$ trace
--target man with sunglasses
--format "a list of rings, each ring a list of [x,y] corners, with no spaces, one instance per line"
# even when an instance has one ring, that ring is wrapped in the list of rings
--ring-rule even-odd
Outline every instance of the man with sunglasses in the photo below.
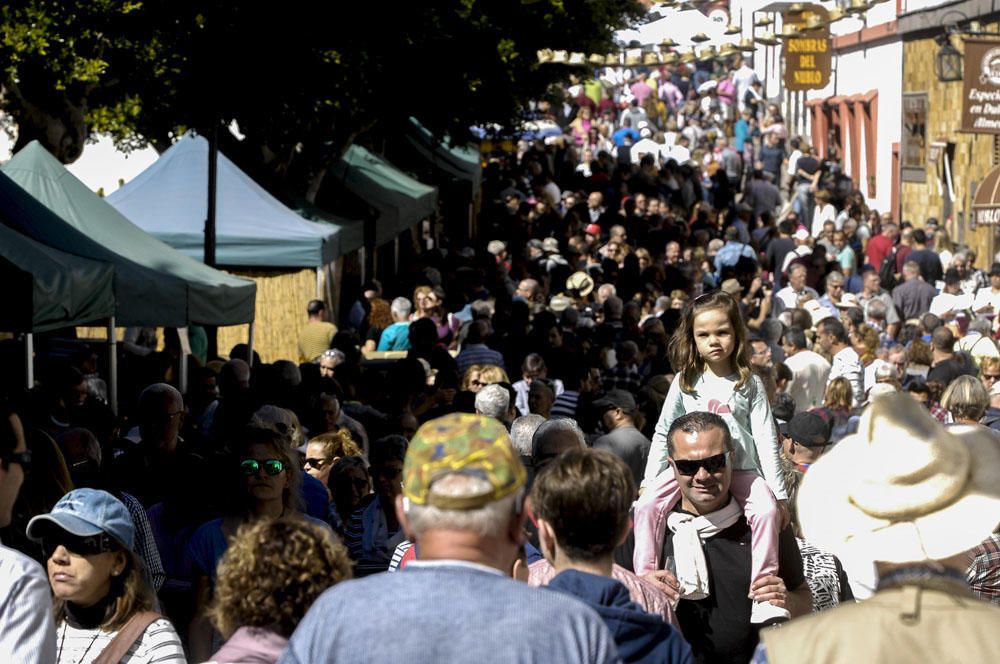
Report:
[[[5,663],[24,664],[39,662],[54,662],[56,658],[56,645],[51,596],[46,575],[38,563],[17,551],[0,544],[0,653]],[[20,419],[5,403],[0,403],[0,527],[7,527],[11,521],[13,507],[24,479],[25,471],[30,463],[30,457]]]
[[[745,590],[751,585],[751,531],[741,508],[730,493],[733,445],[729,429],[722,418],[712,413],[694,411],[675,420],[668,434],[669,462],[681,490],[681,500],[667,519],[668,528],[673,534],[664,538],[661,560],[674,563],[681,591],[676,613],[683,633],[690,643],[697,661],[749,661],[757,642],[760,625],[750,624],[752,601],[767,602],[787,608],[793,617],[811,611],[811,595],[804,579],[801,556],[791,530],[787,528],[779,535],[779,576],[760,577],[752,586],[752,599]],[[653,572],[668,582],[658,585],[673,597],[679,596],[670,572]]]

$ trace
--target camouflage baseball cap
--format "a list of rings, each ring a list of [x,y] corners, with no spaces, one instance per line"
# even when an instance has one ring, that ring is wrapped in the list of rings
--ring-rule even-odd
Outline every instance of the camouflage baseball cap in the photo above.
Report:
[[[430,421],[421,426],[411,441],[407,451],[403,472],[403,493],[414,504],[455,510],[476,509],[510,495],[526,484],[526,471],[512,446],[506,430],[500,422],[492,418],[462,413],[454,413]],[[479,477],[489,482],[491,488],[488,492],[477,495],[456,497],[431,494],[431,486],[437,480],[449,474],[464,474]]]

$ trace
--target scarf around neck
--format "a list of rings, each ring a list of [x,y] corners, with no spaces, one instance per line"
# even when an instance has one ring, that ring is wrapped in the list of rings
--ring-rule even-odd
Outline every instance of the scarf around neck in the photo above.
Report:
[[[739,519],[743,512],[736,500],[732,498],[726,506],[714,512],[701,516],[675,511],[670,513],[667,518],[667,525],[673,534],[672,538],[677,578],[680,585],[681,598],[694,600],[706,598],[710,593],[708,569],[703,547],[705,541],[734,524]]]

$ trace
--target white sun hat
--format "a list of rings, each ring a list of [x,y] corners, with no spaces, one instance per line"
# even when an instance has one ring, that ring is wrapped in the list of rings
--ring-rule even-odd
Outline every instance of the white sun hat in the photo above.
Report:
[[[801,484],[797,506],[805,539],[817,546],[843,558],[899,563],[943,559],[968,551],[986,539],[1000,522],[1000,447],[991,433],[983,427],[969,425],[945,428],[907,394],[888,394],[876,398],[861,417],[858,433],[845,438],[809,468]]]

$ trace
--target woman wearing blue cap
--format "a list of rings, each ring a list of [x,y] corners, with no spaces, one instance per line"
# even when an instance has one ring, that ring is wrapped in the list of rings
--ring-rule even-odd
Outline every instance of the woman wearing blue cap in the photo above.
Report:
[[[40,544],[47,560],[48,575],[54,597],[57,658],[58,664],[122,663],[127,664],[181,663],[186,661],[179,637],[170,622],[152,610],[155,599],[142,571],[141,563],[134,551],[134,526],[126,507],[108,492],[92,489],[78,489],[66,494],[48,514],[36,516],[28,523],[27,536]]]

